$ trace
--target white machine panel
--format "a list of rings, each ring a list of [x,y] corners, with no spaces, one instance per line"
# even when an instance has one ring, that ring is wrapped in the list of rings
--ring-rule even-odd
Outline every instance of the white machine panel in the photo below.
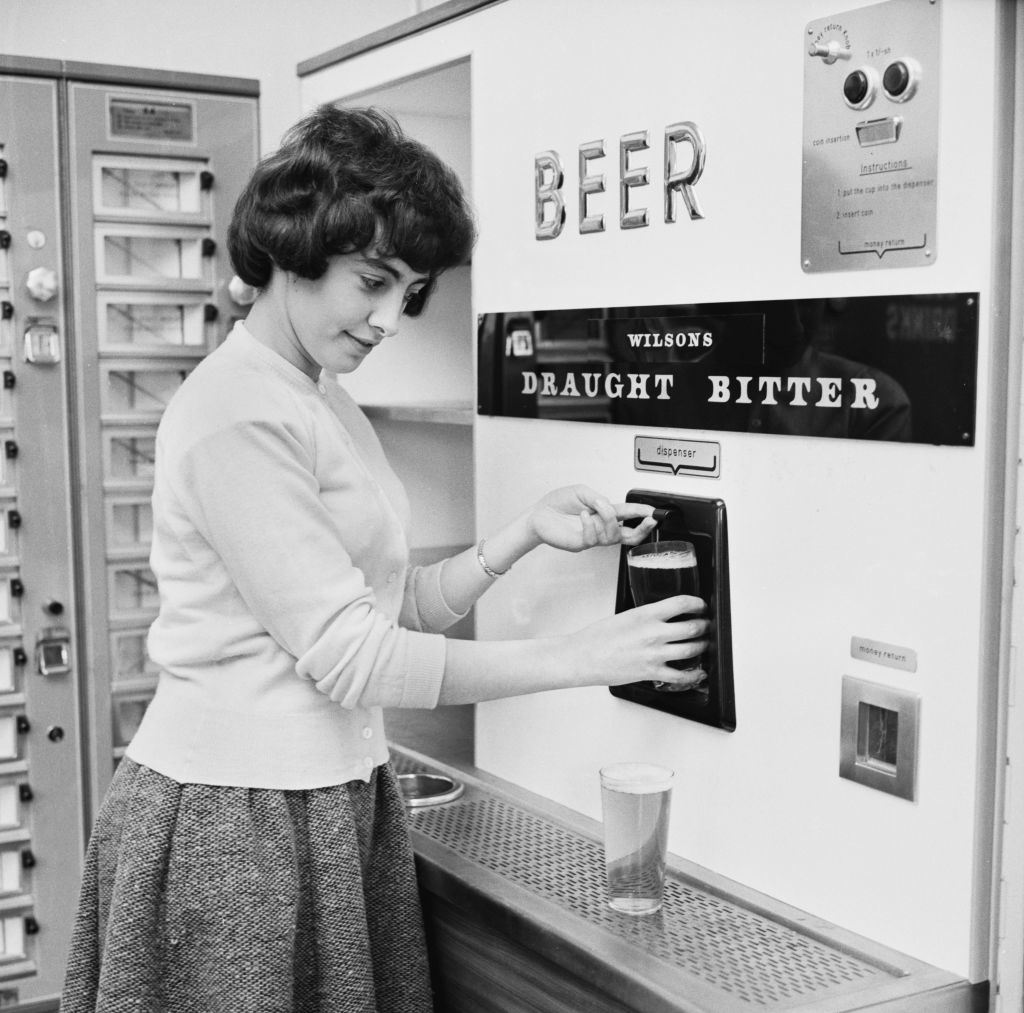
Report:
[[[998,167],[1008,155],[990,117],[968,115],[996,105],[1001,84],[993,57],[1000,15],[996,0],[895,0],[877,5],[800,0],[777,3],[642,0],[599,15],[585,0],[515,0],[327,67],[303,80],[304,105],[340,100],[468,58],[473,79],[472,190],[481,232],[471,271],[476,315],[639,307],[962,293],[977,297],[972,438],[943,445],[676,428],[668,418],[653,426],[478,415],[474,429],[478,534],[483,535],[554,486],[583,481],[621,499],[633,488],[721,500],[728,508],[735,732],[699,725],[596,689],[522,697],[477,707],[477,765],[595,817],[600,813],[597,769],[616,759],[646,759],[677,771],[669,849],[743,883],[976,982],[987,976],[992,794],[988,719],[994,704],[1002,550],[999,531],[1006,352],[999,328],[994,246]],[[902,120],[909,143],[921,115],[920,178],[937,181],[894,210],[876,191],[872,208],[896,230],[860,235],[863,245],[881,237],[883,252],[838,261],[804,250],[805,216],[839,190],[804,166],[807,118],[826,114],[823,94],[806,92],[805,75],[838,74],[838,101],[851,129],[875,112],[849,109],[842,96],[847,65],[878,61],[880,75],[905,53],[921,65],[914,101],[874,100]],[[618,554],[612,550],[572,556],[538,549],[496,584],[477,608],[478,636],[487,639],[557,635],[606,617],[614,611]],[[913,800],[840,776],[844,676],[878,684],[918,701]],[[714,470],[637,472],[637,440],[665,445],[717,444]],[[927,387],[936,330],[925,341],[910,316],[895,328],[910,367]],[[853,55],[831,66],[807,51],[811,42],[831,43],[821,23],[844,25]],[[931,251],[941,237],[942,257],[907,253],[925,218]],[[833,250],[838,241],[832,204],[815,215]],[[696,128],[667,158],[664,139],[683,123]],[[676,172],[691,181],[690,204],[672,181]],[[860,29],[869,22],[884,25],[893,41]],[[961,142],[966,119],[973,123],[968,158]],[[886,651],[916,664],[887,665]],[[508,335],[527,354],[529,337]],[[880,765],[891,755],[869,744]]]

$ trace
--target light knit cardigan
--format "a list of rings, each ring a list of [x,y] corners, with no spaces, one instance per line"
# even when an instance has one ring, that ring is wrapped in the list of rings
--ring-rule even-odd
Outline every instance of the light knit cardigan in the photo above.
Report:
[[[380,707],[435,707],[445,667],[445,640],[438,634],[459,619],[440,594],[440,564],[409,569],[407,541],[409,510],[406,496],[365,416],[333,379],[314,381],[256,339],[239,322],[224,343],[197,366],[167,407],[158,430],[154,485],[151,566],[159,584],[160,612],[149,633],[149,655],[162,671],[157,692],[126,755],[180,782],[288,789],[316,788],[367,777],[388,756]]]

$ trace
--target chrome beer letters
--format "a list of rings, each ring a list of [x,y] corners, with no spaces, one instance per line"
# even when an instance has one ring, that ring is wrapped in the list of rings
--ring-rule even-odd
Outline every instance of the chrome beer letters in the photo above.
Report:
[[[664,129],[662,169],[664,220],[669,225],[676,221],[679,201],[683,204],[691,220],[703,219],[704,215],[693,189],[704,172],[707,148],[703,135],[696,124],[687,121],[669,125]],[[639,164],[642,153],[650,148],[648,130],[625,133],[618,142],[619,228],[624,229],[642,228],[649,224],[648,208],[640,206],[639,190],[651,183],[649,166]],[[565,198],[563,194],[564,174],[559,153],[551,149],[538,153],[534,160],[535,184],[535,237],[539,240],[555,239],[561,234],[566,218]],[[602,212],[600,196],[606,192],[605,173],[592,171],[594,164],[606,156],[604,139],[580,143],[578,150],[578,224],[581,235],[605,232],[605,216]],[[681,150],[687,147],[689,151],[688,161]]]

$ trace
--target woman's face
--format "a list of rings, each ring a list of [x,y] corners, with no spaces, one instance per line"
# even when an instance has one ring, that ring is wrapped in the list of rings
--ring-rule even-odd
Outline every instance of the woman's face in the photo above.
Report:
[[[288,358],[314,379],[321,369],[337,373],[349,373],[356,369],[376,345],[397,332],[406,304],[429,280],[428,276],[415,272],[403,261],[394,257],[382,257],[373,250],[336,255],[330,258],[327,271],[317,281],[287,274],[283,306],[290,329]]]

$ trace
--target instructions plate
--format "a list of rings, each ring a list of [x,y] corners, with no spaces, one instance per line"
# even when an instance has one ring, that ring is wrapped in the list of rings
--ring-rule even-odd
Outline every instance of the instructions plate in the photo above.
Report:
[[[862,9],[823,18],[806,26],[804,54],[803,188],[801,265],[806,273],[931,265],[936,260],[937,174],[939,94],[940,5],[919,0],[891,0]]]

